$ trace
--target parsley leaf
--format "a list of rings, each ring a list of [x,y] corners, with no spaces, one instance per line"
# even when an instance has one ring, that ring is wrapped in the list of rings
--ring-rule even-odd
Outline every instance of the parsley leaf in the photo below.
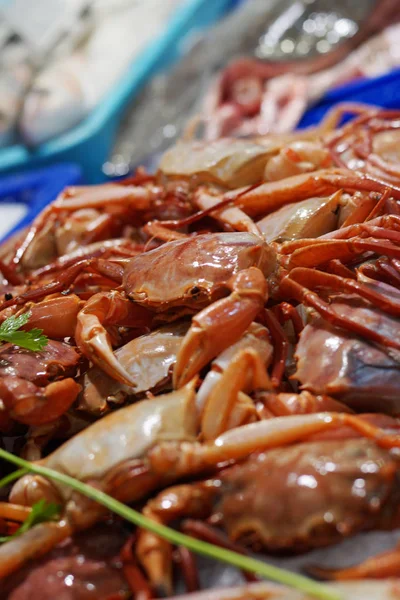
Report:
[[[26,325],[31,315],[30,311],[17,316],[11,316],[4,321],[0,326],[0,341],[9,342],[20,347],[33,351],[42,351],[48,342],[48,338],[44,335],[42,330],[34,328],[29,331],[19,330],[22,326]]]
[[[13,535],[9,536],[0,537],[0,543],[6,542],[15,537],[24,533],[33,527],[33,526],[43,522],[56,520],[60,513],[60,506],[54,503],[47,503],[43,498],[32,506],[32,509],[29,515],[18,529]]]

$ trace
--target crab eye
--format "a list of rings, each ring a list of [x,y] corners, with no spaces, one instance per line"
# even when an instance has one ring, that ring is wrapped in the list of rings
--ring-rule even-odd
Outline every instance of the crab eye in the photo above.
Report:
[[[190,293],[192,296],[198,295],[201,291],[199,287],[198,286],[193,286],[195,287],[191,288]]]

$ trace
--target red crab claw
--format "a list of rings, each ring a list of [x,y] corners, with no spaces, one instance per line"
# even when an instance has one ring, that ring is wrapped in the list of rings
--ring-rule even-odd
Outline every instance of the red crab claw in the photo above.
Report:
[[[76,341],[83,354],[103,370],[111,377],[124,384],[134,387],[136,382],[114,355],[110,336],[106,328],[114,325],[130,327],[139,327],[149,325],[151,321],[151,315],[146,309],[133,303],[121,293],[116,291],[98,293],[91,297],[79,313],[77,319],[78,323],[75,335]]]
[[[27,425],[36,426],[51,422],[57,419],[67,411],[76,399],[81,389],[80,385],[70,378],[48,384],[47,386],[42,388],[37,386],[33,383],[19,377],[13,376],[5,376],[0,379],[0,396],[6,409],[13,419]]]
[[[241,337],[263,307],[267,298],[268,286],[263,274],[258,268],[252,267],[235,274],[226,285],[232,292],[229,296],[215,302],[198,313],[192,320],[192,324],[183,341],[178,353],[173,375],[173,381],[175,389],[179,388],[187,383],[211,360]]]

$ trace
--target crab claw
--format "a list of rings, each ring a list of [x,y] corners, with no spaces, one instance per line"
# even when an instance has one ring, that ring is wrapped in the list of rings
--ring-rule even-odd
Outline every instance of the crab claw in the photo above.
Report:
[[[136,386],[135,380],[118,360],[113,352],[110,336],[104,326],[109,325],[114,325],[130,327],[148,326],[150,322],[149,312],[144,308],[131,302],[118,291],[105,293],[101,292],[92,296],[78,315],[78,322],[75,334],[76,341],[82,353],[114,379],[132,387]]]
[[[26,474],[15,482],[10,493],[9,501],[13,503],[25,506],[32,506],[39,501],[43,499],[50,503],[62,504],[62,499],[56,487],[48,480],[41,476],[33,474]],[[3,506],[0,504],[0,517],[3,517]]]
[[[239,272],[230,279],[227,287],[232,291],[229,296],[215,302],[198,313],[192,320],[192,324],[183,341],[178,353],[173,375],[173,381],[175,389],[180,388],[193,378],[206,364],[241,337],[263,307],[266,301],[268,289],[266,280],[260,269],[252,267]]]
[[[36,426],[52,422],[64,414],[70,407],[76,399],[82,387],[71,378],[67,378],[60,381],[50,383],[46,387],[42,388],[29,381],[16,376],[5,376],[0,379],[0,396],[9,415],[14,419],[26,425]]]

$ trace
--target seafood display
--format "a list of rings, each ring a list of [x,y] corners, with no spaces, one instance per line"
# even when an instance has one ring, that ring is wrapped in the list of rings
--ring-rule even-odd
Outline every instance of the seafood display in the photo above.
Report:
[[[44,470],[36,472],[23,467],[15,473],[2,461],[0,573],[3,597],[20,600],[33,596],[41,585],[41,599],[65,593],[65,598],[152,598],[173,596],[185,585],[188,598],[313,598],[311,593],[261,582],[244,572],[247,583],[235,589],[202,591],[193,554],[150,529],[129,526],[99,503],[68,485],[71,478],[139,511],[146,520],[240,554],[305,554],[315,549],[327,548],[366,532],[391,532],[400,527],[400,403],[400,173],[398,148],[400,113],[362,105],[345,105],[336,107],[318,127],[294,133],[205,142],[181,140],[164,154],[154,175],[141,168],[128,179],[102,185],[67,188],[28,227],[0,247],[0,447]],[[326,598],[400,598],[400,551],[394,548],[357,565],[350,555],[340,567],[311,560],[304,567],[312,578],[342,581],[326,585]],[[341,126],[343,115],[353,116]],[[350,581],[367,578],[385,581]]]
[[[235,8],[213,27],[195,38],[177,63],[151,80],[129,108],[121,123],[112,154],[102,167],[106,176],[122,176],[143,163],[153,168],[161,153],[183,135],[192,136],[194,129],[198,138],[210,141],[226,136],[245,137],[291,131],[304,117],[306,124],[315,123],[324,108],[347,98],[363,98],[365,102],[376,102],[381,106],[396,107],[396,89],[386,92],[384,81],[371,82],[400,66],[398,46],[399,20],[398,7],[395,0],[364,0],[358,3],[347,0],[310,0],[295,3],[291,0],[248,0],[235,3]],[[395,71],[389,78],[398,79]]]

